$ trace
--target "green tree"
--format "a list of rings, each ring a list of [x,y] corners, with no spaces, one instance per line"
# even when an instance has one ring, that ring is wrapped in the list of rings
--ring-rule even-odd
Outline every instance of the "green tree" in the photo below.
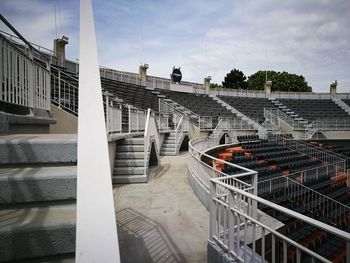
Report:
[[[222,85],[217,84],[215,83],[211,83],[210,86],[211,89],[222,88],[223,88]]]
[[[247,81],[248,89],[255,90],[263,90],[266,79],[266,73],[267,75],[267,79],[272,81],[272,91],[281,91],[304,92],[311,92],[312,88],[308,84],[304,77],[305,76],[293,74],[283,71],[284,72],[268,71],[259,71],[248,77]]]
[[[222,85],[224,88],[233,89],[246,89],[247,87],[246,77],[243,72],[237,69],[233,69],[226,75],[223,82],[222,81]]]

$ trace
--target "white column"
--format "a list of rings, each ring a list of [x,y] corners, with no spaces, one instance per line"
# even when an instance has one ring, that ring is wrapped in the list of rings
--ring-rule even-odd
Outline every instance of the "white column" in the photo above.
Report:
[[[102,94],[98,64],[95,34],[91,0],[80,0],[80,63],[79,86],[79,107],[78,130],[77,207],[76,250],[76,262],[80,263],[93,262],[120,262],[118,240],[112,188],[111,174],[109,160],[106,130],[103,109]]]

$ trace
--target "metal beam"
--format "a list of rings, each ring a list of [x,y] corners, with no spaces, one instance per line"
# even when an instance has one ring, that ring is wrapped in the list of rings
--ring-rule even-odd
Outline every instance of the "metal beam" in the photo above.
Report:
[[[1,14],[0,15],[0,20],[10,29],[11,29],[12,32],[16,34],[18,38],[22,40],[29,48],[31,50],[36,50],[20,33],[14,28],[16,27],[13,27],[11,23]]]
[[[98,64],[95,31],[91,0],[80,0],[80,63],[79,86],[78,143],[77,214],[76,243],[76,262],[120,262],[119,248],[113,197],[111,174],[102,98],[101,84]]]

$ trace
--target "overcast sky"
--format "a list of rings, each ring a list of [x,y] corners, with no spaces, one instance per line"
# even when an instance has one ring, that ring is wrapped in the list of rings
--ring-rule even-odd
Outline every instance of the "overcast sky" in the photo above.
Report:
[[[350,0],[263,0],[259,1],[241,0],[200,1],[196,0],[156,0],[152,1],[142,0],[93,0],[98,50],[100,65],[106,66],[125,71],[137,72],[140,63],[149,63],[149,75],[168,77],[173,66],[180,66],[183,74],[183,80],[198,82],[202,83],[205,76],[212,75],[214,83],[221,83],[227,72],[234,68],[241,69],[247,77],[259,70],[268,70],[285,71],[303,75],[316,92],[329,92],[329,83],[338,79],[338,92],[350,92]],[[0,0],[1,13],[30,41],[52,49],[52,40],[55,36],[64,34],[70,38],[70,42],[66,49],[67,57],[74,60],[79,57],[79,0]],[[1,23],[1,30],[6,29]]]

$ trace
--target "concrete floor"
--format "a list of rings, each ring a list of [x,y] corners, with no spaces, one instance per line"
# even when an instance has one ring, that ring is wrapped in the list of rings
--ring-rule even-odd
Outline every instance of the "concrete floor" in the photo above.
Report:
[[[114,191],[117,210],[118,232],[122,263],[129,262],[207,262],[207,242],[209,234],[209,216],[208,212],[202,205],[192,190],[188,182],[187,175],[187,152],[178,156],[167,156],[161,157],[161,165],[157,170],[151,181],[146,184],[139,184],[119,185],[115,186]]]

